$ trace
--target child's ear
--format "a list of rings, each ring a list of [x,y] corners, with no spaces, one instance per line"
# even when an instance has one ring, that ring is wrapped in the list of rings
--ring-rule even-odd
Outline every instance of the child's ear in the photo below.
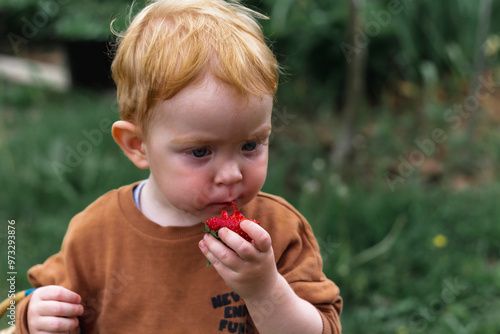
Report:
[[[145,150],[143,145],[143,141],[140,130],[137,126],[127,121],[118,121],[113,124],[112,129],[112,135],[117,144],[119,145],[129,159],[139,168],[144,169],[149,168],[149,164],[147,159]]]

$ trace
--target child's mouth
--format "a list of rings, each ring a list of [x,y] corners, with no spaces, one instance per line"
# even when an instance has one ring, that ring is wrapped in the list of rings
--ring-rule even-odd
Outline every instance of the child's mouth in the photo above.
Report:
[[[230,206],[232,205],[232,201],[228,201],[224,202],[217,202],[212,205],[223,206]]]
[[[236,201],[234,200],[232,200],[230,201],[215,202],[211,204],[214,206],[227,207],[233,206],[231,205]]]

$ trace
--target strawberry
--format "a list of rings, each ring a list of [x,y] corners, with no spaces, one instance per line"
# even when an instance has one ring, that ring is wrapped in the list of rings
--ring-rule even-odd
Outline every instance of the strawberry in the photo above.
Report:
[[[246,220],[252,221],[257,224],[261,224],[257,221],[252,219],[245,218],[239,211],[235,203],[231,202],[234,209],[234,213],[230,216],[226,210],[222,210],[221,215],[223,217],[215,217],[208,219],[205,223],[205,232],[211,234],[215,237],[220,240],[218,234],[219,228],[225,227],[236,233],[246,240],[250,242],[252,239],[248,235],[248,234],[241,229],[240,226],[241,221]],[[210,263],[207,259],[207,267]]]

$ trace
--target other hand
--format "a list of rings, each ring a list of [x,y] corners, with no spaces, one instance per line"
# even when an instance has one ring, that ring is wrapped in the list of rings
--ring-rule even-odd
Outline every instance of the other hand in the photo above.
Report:
[[[77,317],[83,313],[84,309],[81,304],[81,297],[74,292],[62,287],[53,285],[39,288],[33,292],[28,307],[28,325],[30,333],[34,334],[43,333],[66,333],[79,327],[79,321]]]

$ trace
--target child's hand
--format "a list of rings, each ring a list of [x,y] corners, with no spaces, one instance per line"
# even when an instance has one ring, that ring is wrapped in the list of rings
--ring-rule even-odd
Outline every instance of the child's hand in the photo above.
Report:
[[[70,331],[77,328],[79,324],[77,317],[82,314],[84,310],[81,304],[81,298],[78,294],[60,286],[47,286],[39,288],[33,292],[28,308],[28,325],[30,333],[61,333]]]
[[[259,225],[249,221],[241,221],[241,229],[247,233],[253,241],[251,243],[245,240],[237,234],[226,228],[219,229],[218,235],[226,245],[225,245],[210,234],[205,234],[204,239],[200,241],[199,246],[201,250],[230,288],[239,295],[246,301],[261,299],[270,293],[279,276],[275,263],[274,255],[269,234]]]
[[[297,296],[283,276],[279,274],[276,265],[270,236],[261,226],[250,221],[241,221],[240,228],[247,233],[253,242],[249,242],[225,227],[219,230],[218,235],[224,243],[218,240],[210,234],[206,234],[199,244],[201,250],[230,288],[244,300],[253,323],[259,332],[263,334],[290,333],[323,333],[323,323],[320,313],[311,303]],[[269,307],[269,303],[274,304]]]

